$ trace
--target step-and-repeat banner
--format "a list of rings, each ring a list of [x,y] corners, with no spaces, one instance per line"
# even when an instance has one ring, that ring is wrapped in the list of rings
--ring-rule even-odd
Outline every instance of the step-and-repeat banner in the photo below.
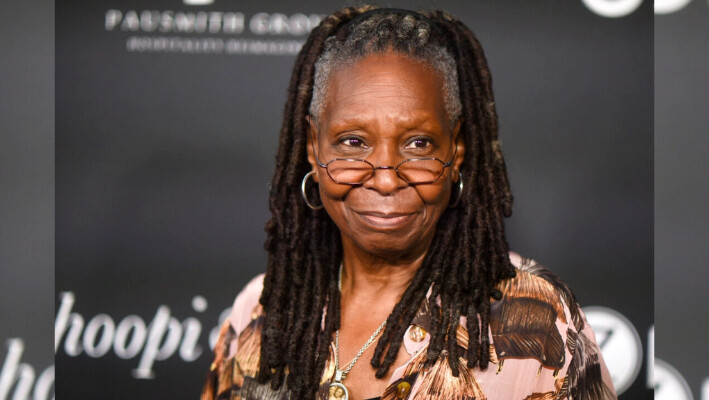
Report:
[[[706,265],[706,249],[709,242],[709,207],[709,165],[705,156],[709,150],[709,73],[709,45],[709,2],[694,0],[665,0],[654,2],[661,7],[654,20],[655,42],[655,240],[655,317],[656,321],[655,360],[655,400],[709,400],[709,369],[703,361],[709,359],[709,312],[706,307],[709,302],[709,271]]]
[[[235,295],[251,277],[265,270],[264,224],[268,218],[267,195],[288,81],[294,58],[308,33],[324,15],[341,6],[342,2],[262,2],[174,0],[118,1],[56,1],[56,244],[55,367],[28,355],[28,337],[11,336],[0,353],[0,398],[196,399],[209,364],[217,326],[226,315]],[[701,357],[668,357],[653,370],[664,381],[651,380],[653,351],[653,6],[641,0],[477,1],[450,1],[437,2],[435,7],[449,10],[474,30],[485,47],[494,79],[504,149],[516,202],[507,230],[512,248],[551,267],[573,288],[593,325],[621,399],[646,399],[655,387],[682,386],[692,367],[698,377],[690,381],[697,399],[701,375]],[[389,1],[385,5],[417,9],[432,7],[424,1]],[[696,1],[684,7],[706,12],[706,2]],[[680,18],[686,11],[676,4],[667,17]]]
[[[54,392],[54,356],[51,345],[53,336],[52,325],[54,318],[54,159],[54,53],[53,28],[54,16],[52,0],[28,0],[21,2],[0,2],[0,400],[51,399]]]
[[[151,1],[58,1],[56,9],[56,307],[55,335],[57,398],[147,399],[151,398],[196,399],[209,364],[217,327],[243,284],[266,268],[263,227],[268,218],[267,196],[288,81],[294,58],[308,33],[324,15],[341,6],[342,2],[267,2],[152,0]],[[512,248],[549,266],[567,281],[587,310],[622,398],[642,399],[651,395],[647,374],[653,319],[653,205],[653,8],[642,1],[572,1],[528,2],[491,0],[474,2],[447,1],[435,4],[459,17],[476,32],[485,47],[493,75],[503,143],[517,205],[507,229]],[[425,2],[391,1],[392,5],[409,8],[431,7]]]

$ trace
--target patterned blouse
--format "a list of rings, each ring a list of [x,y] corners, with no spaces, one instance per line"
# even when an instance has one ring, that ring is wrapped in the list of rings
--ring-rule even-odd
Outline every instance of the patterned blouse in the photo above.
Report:
[[[617,399],[611,380],[590,326],[568,287],[546,268],[529,259],[510,252],[511,263],[518,269],[516,278],[501,282],[497,288],[504,295],[499,301],[491,300],[490,333],[490,364],[484,371],[478,368],[468,369],[465,362],[461,362],[459,378],[454,378],[446,358],[440,357],[429,369],[424,368],[426,350],[430,341],[430,298],[425,301],[404,336],[404,347],[411,357],[405,364],[395,369],[380,400],[464,399],[469,400],[492,400]],[[232,399],[237,400],[284,400],[289,398],[285,384],[278,391],[270,390],[270,384],[259,384],[256,379],[260,354],[260,337],[264,316],[258,301],[263,287],[263,274],[250,282],[236,298],[230,318],[222,325],[209,375],[200,400]],[[320,384],[317,400],[328,400],[328,388],[334,374],[334,344]],[[460,346],[467,349],[468,337],[464,316],[458,326],[457,339]]]

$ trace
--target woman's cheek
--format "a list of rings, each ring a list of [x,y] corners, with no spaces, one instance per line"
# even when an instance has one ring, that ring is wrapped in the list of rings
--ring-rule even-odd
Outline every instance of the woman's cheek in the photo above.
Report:
[[[326,175],[323,180],[322,177],[320,181],[319,191],[321,199],[342,200],[347,194],[347,193],[353,189],[353,186],[349,185],[343,185],[332,182],[328,176]]]
[[[447,179],[433,184],[421,185],[417,185],[416,189],[424,203],[428,205],[439,205],[443,208],[447,207],[450,197],[450,191],[451,183]]]

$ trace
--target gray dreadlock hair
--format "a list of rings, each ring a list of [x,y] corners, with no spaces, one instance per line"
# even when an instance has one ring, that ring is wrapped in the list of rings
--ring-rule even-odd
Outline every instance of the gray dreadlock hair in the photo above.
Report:
[[[344,42],[338,40],[337,36],[326,39],[323,52],[315,63],[313,94],[309,111],[317,122],[323,111],[330,78],[333,72],[343,66],[351,66],[368,55],[384,53],[392,50],[405,55],[436,71],[443,83],[445,107],[452,127],[457,122],[461,115],[462,108],[459,96],[458,78],[455,61],[447,50],[431,40],[431,27],[428,22],[415,19],[412,15],[381,14],[373,16],[355,27]]]
[[[498,123],[490,73],[482,47],[471,31],[460,20],[442,11],[419,12],[363,6],[343,8],[328,16],[312,31],[297,58],[290,81],[269,199],[272,216],[266,226],[268,238],[265,245],[269,259],[260,302],[265,311],[257,380],[270,383],[273,390],[286,385],[291,399],[314,399],[329,353],[331,339],[340,326],[340,292],[336,283],[343,252],[339,230],[326,212],[312,210],[302,201],[301,179],[313,167],[307,162],[308,111],[315,117],[322,112],[327,83],[335,67],[371,54],[392,51],[424,63],[440,73],[446,87],[445,96],[450,117],[461,121],[459,137],[464,141],[466,152],[460,169],[465,184],[458,204],[446,210],[438,222],[436,232],[420,268],[390,315],[370,362],[382,379],[395,361],[405,333],[430,289],[432,298],[440,298],[440,304],[432,302],[431,341],[426,352],[427,363],[446,358],[455,377],[462,361],[468,366],[486,368],[489,362],[490,346],[488,335],[491,298],[502,298],[497,283],[516,275],[508,255],[509,247],[505,237],[504,218],[511,216],[513,199],[498,136]],[[461,315],[465,317],[470,339],[467,348],[460,348],[455,338]],[[318,196],[318,187],[310,187],[308,196]]]

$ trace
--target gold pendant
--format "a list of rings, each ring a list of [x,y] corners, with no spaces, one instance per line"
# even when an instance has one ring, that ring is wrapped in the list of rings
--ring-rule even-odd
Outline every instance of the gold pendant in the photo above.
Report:
[[[341,383],[334,382],[329,385],[329,400],[348,400],[348,392],[346,387]]]
[[[346,387],[342,382],[343,371],[339,370],[336,370],[335,378],[333,382],[329,385],[328,398],[330,400],[348,400],[348,391]]]

